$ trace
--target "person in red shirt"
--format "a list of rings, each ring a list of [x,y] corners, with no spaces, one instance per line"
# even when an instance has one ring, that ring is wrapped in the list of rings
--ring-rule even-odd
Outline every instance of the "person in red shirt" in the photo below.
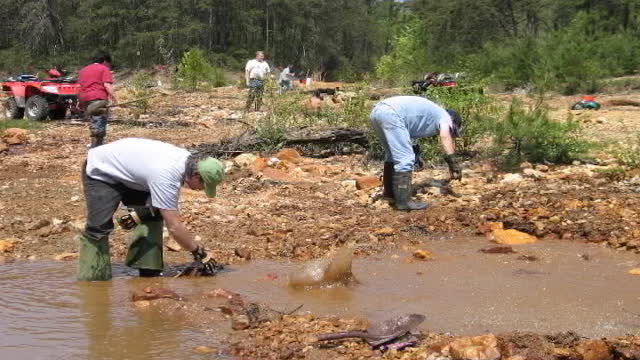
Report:
[[[113,89],[113,81],[110,68],[112,62],[110,54],[105,52],[99,52],[91,63],[80,70],[78,76],[78,82],[80,86],[79,97],[80,106],[85,110],[85,116],[89,118],[90,124],[91,147],[95,147],[103,144],[107,126],[108,116],[108,107],[110,99],[112,105],[118,104]]]

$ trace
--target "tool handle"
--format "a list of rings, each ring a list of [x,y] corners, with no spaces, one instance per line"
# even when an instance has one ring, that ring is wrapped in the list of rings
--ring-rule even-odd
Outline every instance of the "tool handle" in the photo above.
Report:
[[[333,340],[348,338],[363,338],[367,337],[367,332],[363,331],[349,331],[345,332],[341,332],[333,333],[318,335],[318,341],[322,341]]]

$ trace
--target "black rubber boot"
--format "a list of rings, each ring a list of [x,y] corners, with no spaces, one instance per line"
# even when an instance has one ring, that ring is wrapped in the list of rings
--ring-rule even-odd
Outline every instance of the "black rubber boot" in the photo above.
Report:
[[[139,276],[142,277],[158,277],[162,275],[162,270],[146,269],[139,269]]]
[[[394,166],[393,162],[384,162],[383,179],[383,197],[386,198],[393,199],[394,195],[393,194],[393,184]]]
[[[408,211],[415,210],[422,210],[427,208],[428,204],[412,201],[411,197],[412,172],[394,172],[393,179],[393,192],[395,201],[394,205],[395,209]]]
[[[91,148],[94,148],[98,146],[103,145],[104,141],[104,137],[102,136],[91,136]]]

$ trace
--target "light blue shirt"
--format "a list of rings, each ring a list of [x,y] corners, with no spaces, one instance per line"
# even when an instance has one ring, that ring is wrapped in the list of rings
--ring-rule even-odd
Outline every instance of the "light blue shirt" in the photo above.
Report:
[[[403,120],[411,138],[419,138],[435,136],[439,134],[442,125],[452,127],[452,119],[445,109],[433,102],[422,97],[414,96],[395,96],[379,102],[392,108]]]

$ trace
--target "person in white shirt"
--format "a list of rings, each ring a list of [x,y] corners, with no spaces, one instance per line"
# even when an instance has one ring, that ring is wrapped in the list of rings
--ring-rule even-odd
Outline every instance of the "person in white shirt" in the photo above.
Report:
[[[99,281],[112,279],[109,246],[109,236],[114,227],[113,216],[121,202],[131,210],[117,220],[124,229],[133,229],[131,236],[125,265],[139,270],[141,276],[159,276],[164,268],[162,249],[164,223],[170,234],[182,248],[191,252],[195,260],[207,274],[214,274],[220,267],[181,221],[178,205],[181,186],[196,190],[204,190],[208,197],[216,196],[216,187],[224,178],[224,167],[220,161],[211,157],[192,154],[185,149],[159,141],[137,138],[126,138],[89,150],[82,174],[87,213],[85,229],[78,238],[80,245],[78,271],[78,281]]]
[[[288,66],[281,71],[279,78],[279,84],[282,90],[285,91],[291,90],[293,88],[292,83],[293,80],[295,75],[291,70],[292,65],[286,65]]]
[[[249,112],[255,100],[255,111],[260,111],[264,89],[264,82],[271,70],[267,62],[264,60],[265,56],[262,51],[256,51],[256,58],[248,61],[245,67],[245,76],[246,84],[249,88],[249,95],[246,103],[245,110]]]

